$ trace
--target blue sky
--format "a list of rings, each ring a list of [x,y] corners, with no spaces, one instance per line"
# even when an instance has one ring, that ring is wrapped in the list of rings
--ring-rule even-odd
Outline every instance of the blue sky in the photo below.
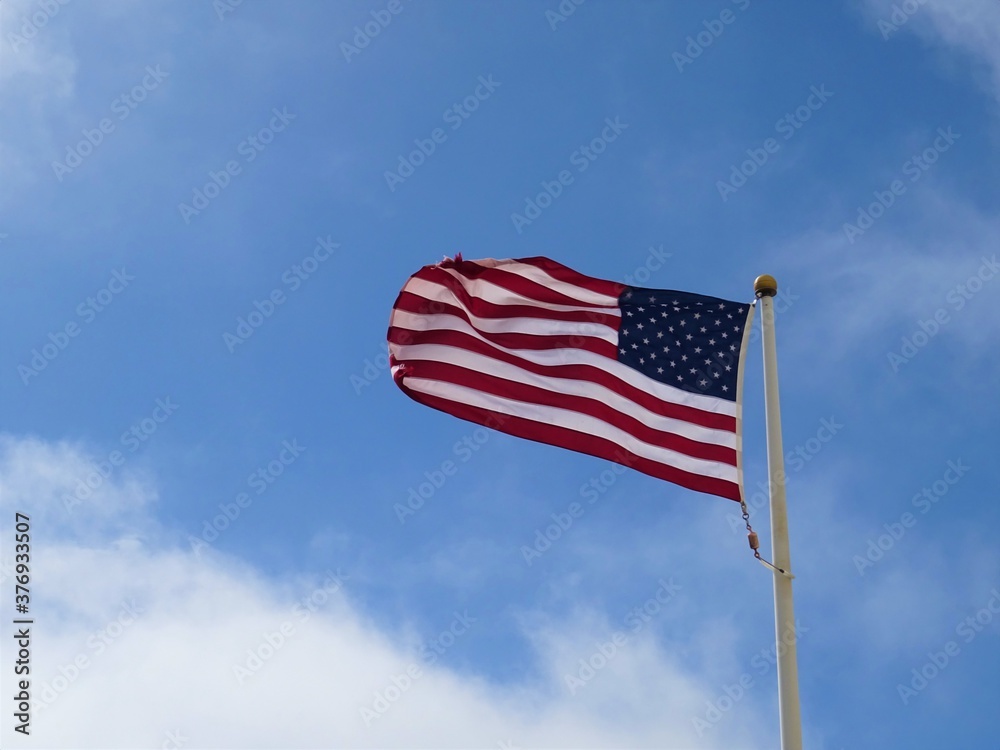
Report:
[[[72,2],[8,0],[0,8],[0,278],[1,282],[0,556],[6,644],[12,635],[15,511],[31,517],[32,738],[13,732],[13,659],[4,648],[2,732],[4,747],[776,747],[777,723],[771,578],[749,555],[734,503],[682,489],[589,457],[487,431],[409,401],[385,369],[386,322],[399,287],[419,267],[460,251],[467,258],[545,256],[600,278],[750,301],[754,276],[771,272],[780,284],[777,325],[804,734],[808,748],[983,746],[996,736],[983,702],[1000,691],[1000,556],[994,543],[1000,322],[996,251],[1000,227],[1000,7],[986,0],[810,3],[511,0],[507,2]],[[745,377],[745,477],[755,525],[769,550],[760,342],[754,334]],[[426,497],[415,513],[399,512],[423,483]],[[546,533],[555,538],[539,556],[524,554]]]

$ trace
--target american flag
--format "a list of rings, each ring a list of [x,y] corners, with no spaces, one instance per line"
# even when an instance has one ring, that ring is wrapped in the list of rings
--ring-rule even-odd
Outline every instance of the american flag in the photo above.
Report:
[[[678,291],[645,289],[585,276],[547,258],[463,260],[461,256],[423,267],[406,282],[393,307],[388,334],[390,362],[395,383],[412,399],[441,411],[518,436],[604,458],[691,489],[740,501],[742,494],[741,447],[742,355],[753,312],[753,305]]]

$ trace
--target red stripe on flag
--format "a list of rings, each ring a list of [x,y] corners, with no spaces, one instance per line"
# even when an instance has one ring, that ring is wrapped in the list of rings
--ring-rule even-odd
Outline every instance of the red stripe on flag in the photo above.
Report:
[[[559,348],[571,348],[582,349],[616,360],[617,352],[615,343],[592,337],[584,337],[572,334],[540,335],[513,332],[509,333],[494,333],[481,330],[464,309],[456,306],[440,303],[433,308],[438,311],[432,314],[450,315],[466,322],[483,338],[505,348],[514,349],[545,350]],[[401,291],[395,309],[402,310],[419,315],[427,315],[426,299]],[[424,332],[412,331],[416,343],[417,336]]]
[[[446,362],[409,359],[406,376],[457,384],[508,399],[589,415],[632,435],[642,442],[703,460],[724,463],[736,467],[736,451],[725,446],[703,443],[671,433],[654,429],[635,418],[614,409],[601,401],[581,396],[554,392],[540,387],[513,381]]]
[[[571,297],[514,272],[498,268],[485,268],[468,260],[454,266],[454,270],[466,278],[487,282],[495,286],[509,290],[515,293],[532,299],[541,304],[576,306],[604,307],[608,305],[599,305],[583,301],[578,298]]]
[[[518,262],[534,266],[542,270],[553,278],[601,294],[617,298],[628,286],[624,284],[587,276],[545,257],[532,257],[517,260]]]
[[[465,308],[478,317],[502,318],[513,317],[529,317],[597,324],[606,326],[617,331],[620,319],[620,315],[601,312],[597,309],[589,310],[561,310],[526,304],[499,304],[473,297],[457,278],[443,270],[423,268],[414,277],[446,288]],[[426,309],[420,312],[424,314],[434,312],[436,307],[444,303],[437,300],[427,299],[416,293],[411,293],[416,297],[424,299]],[[400,294],[411,294],[406,289]],[[581,306],[579,302],[574,302],[577,307]]]
[[[618,463],[650,475],[694,490],[724,497],[739,502],[740,490],[737,483],[713,477],[687,472],[637,455],[609,440],[562,427],[542,423],[452,401],[425,393],[410,390],[405,385],[405,377],[400,377],[398,370],[394,377],[400,388],[415,401],[466,420],[502,431],[509,434],[554,446],[567,448]]]

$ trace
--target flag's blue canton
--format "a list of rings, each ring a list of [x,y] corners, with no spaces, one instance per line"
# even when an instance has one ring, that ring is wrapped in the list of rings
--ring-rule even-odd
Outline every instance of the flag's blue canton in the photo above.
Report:
[[[701,295],[667,290],[654,290],[628,287],[620,295],[621,322],[619,331],[618,360],[651,378],[687,391],[735,401],[740,350],[750,305]]]

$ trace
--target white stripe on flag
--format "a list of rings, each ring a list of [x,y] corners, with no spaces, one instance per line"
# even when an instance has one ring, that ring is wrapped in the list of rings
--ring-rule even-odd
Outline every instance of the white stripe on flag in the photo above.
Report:
[[[637,456],[687,472],[735,483],[738,479],[737,466],[694,458],[681,453],[643,442],[627,432],[589,415],[537,403],[518,401],[489,394],[473,388],[445,382],[409,376],[405,379],[407,388],[458,403],[518,417],[542,424],[558,426],[584,434],[605,438],[621,446]]]

